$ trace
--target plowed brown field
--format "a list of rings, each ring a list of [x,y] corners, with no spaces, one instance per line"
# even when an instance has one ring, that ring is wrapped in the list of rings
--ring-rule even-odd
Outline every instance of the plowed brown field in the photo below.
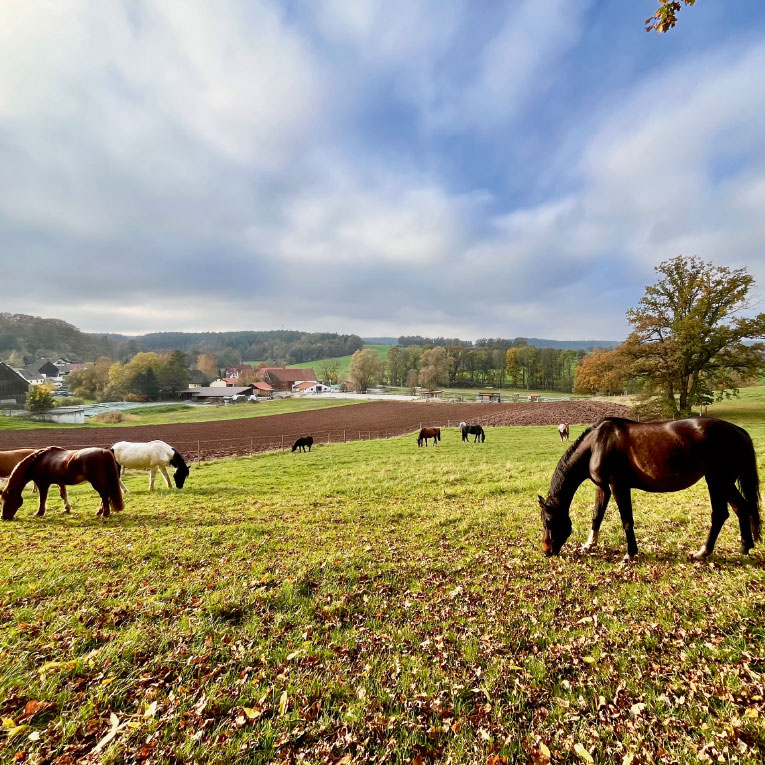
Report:
[[[302,435],[312,435],[317,443],[377,438],[411,433],[423,426],[456,427],[461,420],[486,426],[580,424],[590,424],[605,416],[626,416],[629,409],[620,405],[589,401],[501,404],[480,404],[424,402],[395,402],[376,401],[349,406],[280,415],[213,422],[106,428],[44,428],[32,430],[0,431],[0,450],[58,445],[68,448],[81,448],[85,446],[109,446],[119,440],[140,441],[159,439],[174,445],[189,460],[245,454],[291,446],[294,439]]]

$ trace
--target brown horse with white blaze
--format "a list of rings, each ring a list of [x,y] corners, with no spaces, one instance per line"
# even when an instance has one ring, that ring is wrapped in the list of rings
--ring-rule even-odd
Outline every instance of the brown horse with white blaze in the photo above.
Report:
[[[72,485],[88,481],[101,497],[102,501],[97,515],[109,516],[111,506],[117,511],[124,509],[115,457],[109,450],[94,447],[72,451],[50,446],[33,452],[16,465],[11,474],[7,486],[0,494],[2,501],[2,520],[11,520],[23,503],[22,491],[25,485],[31,481],[37,486],[40,496],[38,516],[44,515],[48,490],[51,484]]]
[[[670,422],[640,423],[620,418],[606,418],[584,432],[558,462],[546,500],[539,496],[544,533],[542,548],[545,555],[557,555],[571,533],[570,505],[577,488],[588,478],[596,485],[596,497],[590,536],[582,549],[588,551],[597,544],[599,531],[609,499],[613,495],[618,507],[627,541],[627,561],[639,553],[634,530],[631,496],[632,489],[654,492],[674,492],[688,488],[704,477],[708,486],[712,508],[711,526],[706,543],[691,558],[701,561],[712,553],[730,504],[738,516],[741,539],[741,552],[746,555],[760,537],[760,500],[756,456],[751,438],[745,430],[729,422],[714,418],[698,417]]]

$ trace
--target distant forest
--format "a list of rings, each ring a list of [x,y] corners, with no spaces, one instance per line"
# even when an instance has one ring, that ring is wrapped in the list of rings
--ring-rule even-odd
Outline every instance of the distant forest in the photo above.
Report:
[[[69,323],[58,319],[48,319],[22,314],[0,313],[0,357],[7,359],[13,357],[18,366],[24,364],[23,357],[45,357],[62,356],[73,362],[92,360],[101,356],[113,356],[117,353],[118,343],[106,335],[100,335],[84,333]]]
[[[479,348],[490,350],[506,350],[514,347],[533,346],[537,348],[549,348],[557,350],[591,350],[595,348],[616,348],[622,341],[608,340],[602,340],[562,341],[538,338],[528,338],[518,337],[513,339],[493,338],[484,338],[472,341],[455,338],[411,336],[402,336],[398,338],[397,345],[403,347],[417,346]]]
[[[201,353],[213,353],[232,364],[241,361],[266,361],[276,364],[293,364],[352,354],[363,347],[363,341],[357,334],[341,335],[334,333],[308,333],[296,331],[178,332],[162,332],[133,337],[115,334],[97,334],[85,333],[65,321],[20,314],[0,313],[0,357],[22,367],[28,357],[63,357],[72,362],[93,361],[100,357],[108,357],[116,361],[126,361],[142,351],[157,352],[180,350],[193,357]]]
[[[238,356],[241,361],[267,361],[279,364],[295,364],[351,354],[363,347],[363,341],[357,334],[343,335],[332,333],[306,333],[298,331],[278,330],[270,331],[195,332],[160,332],[124,339],[126,347],[136,351],[165,351],[178,349],[191,354],[207,353],[220,354],[226,350],[228,356]]]

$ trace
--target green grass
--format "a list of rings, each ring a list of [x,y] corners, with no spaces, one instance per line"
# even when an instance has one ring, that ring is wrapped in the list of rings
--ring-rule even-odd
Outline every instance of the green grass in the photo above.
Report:
[[[315,372],[319,375],[323,364],[330,361],[335,361],[338,365],[338,373],[342,375],[347,375],[349,371],[352,355],[344,356],[290,365],[289,368],[313,368]],[[389,350],[394,346],[389,345],[375,344],[364,344],[363,349],[371,349],[376,351],[381,359],[385,359]]]
[[[352,355],[345,355],[345,356],[329,358],[289,365],[288,368],[312,368],[318,375],[323,364],[332,361],[337,362],[338,366],[338,374],[347,375],[349,370]],[[375,349],[381,358],[385,359],[392,345],[376,344],[364,344],[362,349]],[[257,366],[262,361],[245,361],[241,363]]]
[[[713,563],[694,566],[686,557],[705,538],[710,511],[704,485],[669,495],[634,494],[641,562],[622,568],[623,535],[615,508],[608,509],[599,553],[583,557],[576,548],[586,537],[593,490],[582,486],[572,510],[576,531],[558,560],[542,557],[536,493],[544,493],[562,448],[554,428],[490,428],[484,445],[463,444],[451,428],[437,448],[417,449],[414,437],[317,447],[309,454],[276,453],[194,465],[185,490],[146,492],[147,474],[129,473],[125,510],[104,522],[94,517],[98,499],[88,486],[71,490],[75,512],[67,518],[53,497],[45,519],[33,519],[31,492],[14,523],[0,525],[0,713],[6,726],[29,725],[0,742],[0,761],[9,762],[22,750],[30,761],[85,757],[111,729],[110,714],[122,726],[102,750],[104,763],[142,757],[161,762],[294,762],[430,762],[529,762],[541,741],[558,762],[578,762],[574,747],[580,743],[598,763],[647,762],[762,762],[765,751],[763,716],[765,577],[761,547],[752,558],[740,558],[735,523],[725,524]],[[763,454],[765,425],[757,407],[739,417]],[[38,712],[22,721],[27,703]]]
[[[0,429],[17,429],[85,427],[97,428],[108,427],[129,427],[141,425],[151,425],[218,421],[267,416],[286,413],[307,411],[361,403],[356,400],[328,399],[301,399],[291,398],[260,401],[256,404],[244,403],[227,406],[190,406],[182,403],[127,410],[123,414],[127,419],[120,423],[103,423],[95,422],[90,418],[86,419],[85,425],[62,425],[32,421],[16,417],[0,417]]]

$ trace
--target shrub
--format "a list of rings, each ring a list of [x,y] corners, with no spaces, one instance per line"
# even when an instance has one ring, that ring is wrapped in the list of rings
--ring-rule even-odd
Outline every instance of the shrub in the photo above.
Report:
[[[121,411],[107,411],[94,416],[92,420],[100,423],[111,424],[121,423],[125,419]]]
[[[26,396],[26,401],[25,405],[27,410],[31,412],[40,412],[50,410],[54,405],[54,399],[50,387],[43,385],[37,386],[33,385],[28,390]]]

